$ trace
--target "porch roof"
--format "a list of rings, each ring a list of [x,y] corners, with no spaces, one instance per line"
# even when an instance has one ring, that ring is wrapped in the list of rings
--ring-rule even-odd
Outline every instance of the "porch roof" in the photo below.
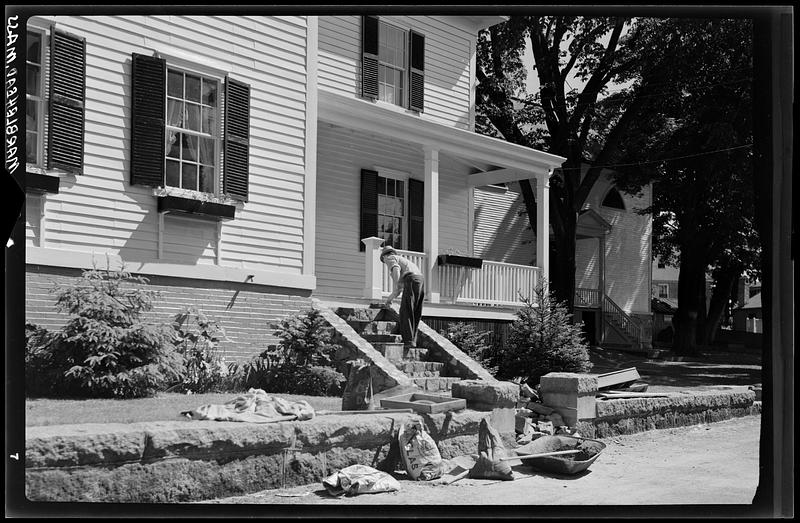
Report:
[[[547,176],[550,170],[560,167],[566,158],[472,132],[436,123],[398,108],[392,108],[357,98],[339,95],[328,91],[319,90],[319,120],[358,130],[392,137],[430,149],[436,149],[466,159],[498,166],[507,169],[518,170],[522,172],[517,178],[533,177],[534,174]]]

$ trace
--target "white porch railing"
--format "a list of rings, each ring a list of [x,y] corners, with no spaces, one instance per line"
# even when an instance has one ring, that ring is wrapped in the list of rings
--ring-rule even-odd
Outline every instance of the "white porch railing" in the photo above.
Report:
[[[522,298],[527,298],[535,302],[534,290],[539,282],[540,269],[537,267],[489,261],[484,260],[481,269],[455,266],[446,264],[437,266],[441,297],[453,303],[492,306],[519,306]]]
[[[575,306],[596,308],[600,307],[600,294],[599,289],[583,288],[576,288],[576,299]]]
[[[433,266],[433,282],[426,281],[426,293],[437,295],[443,303],[483,306],[517,306],[521,304],[520,296],[529,298],[535,303],[534,289],[540,281],[541,269],[537,267],[488,261],[483,261],[482,268],[470,268],[445,264]],[[382,242],[380,238],[373,237],[362,240],[366,247],[365,257],[366,277],[364,289],[364,297],[377,300],[388,295],[393,289],[393,283],[385,265],[378,260]],[[428,256],[424,253],[397,249],[398,253],[414,263],[424,272],[428,266]]]

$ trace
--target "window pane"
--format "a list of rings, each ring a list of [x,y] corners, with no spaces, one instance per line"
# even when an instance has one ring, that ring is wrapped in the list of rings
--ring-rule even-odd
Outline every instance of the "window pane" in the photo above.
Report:
[[[182,163],[182,187],[186,189],[197,190],[197,166],[193,164]]]
[[[168,95],[174,97],[179,98],[183,98],[183,74],[176,71],[170,70],[168,73],[168,87],[167,91]]]
[[[40,96],[41,67],[34,65],[28,64],[27,67],[26,81],[27,83],[26,90],[27,94],[34,96]]]
[[[215,134],[216,124],[216,112],[215,108],[202,106],[202,132],[208,134]]]
[[[202,103],[206,105],[212,106],[216,106],[217,100],[217,82],[203,79],[203,88]]]
[[[207,166],[200,166],[200,190],[204,192],[210,193],[214,193],[214,168]]]
[[[34,164],[38,162],[38,135],[34,132],[26,132],[26,162]]]
[[[394,196],[395,194],[395,184],[393,179],[387,179],[386,182],[387,188],[387,192],[385,193],[389,196]]]
[[[171,158],[180,158],[180,133],[174,131],[168,130],[166,131],[167,145],[167,156]]]
[[[183,102],[171,99],[168,99],[167,116],[167,125],[175,127],[183,127]]]
[[[26,60],[32,63],[39,64],[41,55],[41,34],[34,31],[32,31],[27,34],[27,47],[26,51],[27,55]]]
[[[38,127],[37,123],[39,119],[39,105],[37,101],[33,100],[26,100],[26,130],[34,132],[38,131]]]
[[[208,165],[214,165],[214,140],[210,138],[199,137],[199,159],[200,163]]]
[[[397,186],[397,190],[396,194],[399,198],[404,196],[404,182],[401,180],[397,180],[396,184]]]
[[[382,214],[386,214],[386,204],[387,206],[386,197],[383,195],[378,194],[378,213]]]
[[[386,192],[386,179],[382,177],[378,177],[377,184],[377,193],[380,194],[385,194]]]
[[[200,102],[201,98],[201,81],[199,77],[186,74],[185,78],[186,84],[186,100],[196,102]]]
[[[167,160],[166,165],[166,186],[180,187],[180,163],[176,161]]]
[[[189,160],[196,161],[198,157],[198,137],[185,134],[182,133],[182,158],[185,160]]]
[[[186,103],[185,107],[186,113],[186,128],[190,130],[199,131],[201,130],[200,123],[200,106],[196,104]]]

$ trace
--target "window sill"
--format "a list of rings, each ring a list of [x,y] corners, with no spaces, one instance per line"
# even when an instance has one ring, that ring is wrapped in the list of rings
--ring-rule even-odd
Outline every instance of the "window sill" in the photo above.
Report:
[[[437,257],[437,265],[451,265],[462,266],[472,268],[482,268],[483,260],[479,258],[446,254],[442,254]]]
[[[25,182],[25,192],[57,194],[59,191],[60,177],[31,171],[26,171]]]
[[[204,219],[219,220],[233,219],[235,216],[236,205],[206,201],[199,199],[183,197],[171,195],[157,195],[158,213],[170,213],[193,216]]]

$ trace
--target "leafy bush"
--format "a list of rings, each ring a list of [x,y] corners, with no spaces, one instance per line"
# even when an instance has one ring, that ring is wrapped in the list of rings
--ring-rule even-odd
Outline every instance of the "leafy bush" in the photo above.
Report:
[[[52,381],[47,393],[72,396],[126,398],[150,396],[163,389],[167,384],[180,378],[184,360],[175,350],[171,340],[172,335],[168,326],[147,324],[142,321],[141,314],[150,310],[158,293],[143,288],[148,282],[147,278],[132,276],[129,272],[93,269],[84,271],[82,277],[75,285],[58,286],[53,290],[57,294],[56,309],[74,316],[60,331],[47,335],[33,333],[28,342],[30,347],[27,373],[37,373],[36,367],[47,363]],[[34,385],[29,394],[37,392]]]
[[[492,332],[490,331],[484,331],[478,332],[473,324],[462,322],[452,322],[447,325],[447,329],[439,332],[470,357],[479,363],[488,371],[494,375],[498,371],[497,367],[494,363],[494,357],[495,347],[487,341]]]
[[[523,298],[524,305],[516,314],[517,318],[512,324],[506,345],[501,351],[499,375],[502,379],[512,379],[520,376],[531,386],[537,385],[541,377],[550,372],[588,372],[592,366],[589,360],[588,345],[584,339],[580,324],[572,323],[567,307],[539,285],[535,292],[538,304],[534,306],[529,299]]]
[[[56,361],[57,354],[50,350],[50,344],[55,335],[49,331],[32,323],[26,322],[25,327],[26,342],[25,351],[25,372],[26,394],[30,396],[47,396],[52,395],[63,380],[63,370],[69,367],[64,361]]]
[[[325,366],[330,364],[334,353],[338,346],[332,342],[332,330],[327,324],[319,311],[311,309],[303,313],[289,316],[282,320],[274,334],[280,339],[278,344],[274,351],[269,354],[272,363],[277,365],[302,366]]]
[[[220,341],[227,340],[224,329],[214,320],[195,307],[189,307],[176,315],[172,324],[174,331],[174,343],[178,352],[183,356],[185,363],[183,378],[178,384],[169,389],[174,391],[199,393],[228,391],[231,386],[228,376],[234,377],[239,367],[227,365],[223,357],[218,350]]]
[[[316,396],[341,396],[346,380],[345,376],[331,367],[319,366],[297,366],[289,364],[280,367],[270,372],[265,391]]]

